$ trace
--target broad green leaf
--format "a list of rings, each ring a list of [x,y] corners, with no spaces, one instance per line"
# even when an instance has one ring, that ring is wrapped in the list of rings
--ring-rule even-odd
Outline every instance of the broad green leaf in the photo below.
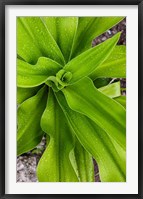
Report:
[[[93,182],[95,181],[94,172],[94,167],[92,155],[87,152],[80,143],[77,139],[76,139],[74,151],[73,150],[71,154],[70,155],[71,159],[70,159],[75,170],[77,174],[77,175],[81,182]]]
[[[77,32],[76,36],[74,40],[74,44],[72,52],[72,54],[71,58],[72,58],[80,54],[91,47],[92,41],[95,38],[111,28],[112,27],[121,21],[124,17],[79,17],[79,21],[78,25]]]
[[[42,84],[47,80],[49,76],[55,75],[62,67],[61,65],[60,65],[56,62],[48,58],[42,57],[40,57],[35,65],[32,65],[28,63],[18,59],[17,62],[17,86],[19,87],[23,87],[27,88],[30,87],[34,87]]]
[[[78,179],[69,159],[69,155],[70,151],[74,148],[74,138],[71,132],[71,130],[65,117],[63,112],[60,107],[51,89],[49,92],[47,106],[42,116],[41,121],[41,126],[43,131],[47,133],[50,137],[50,141],[44,153],[41,158],[37,168],[37,172],[38,180],[41,182],[74,182],[78,181]]]
[[[120,81],[118,81],[118,82],[110,84],[109,84],[106,86],[99,88],[98,91],[102,92],[102,93],[111,98],[119,97],[121,95],[120,86]]]
[[[78,22],[78,18],[76,17],[57,17],[57,28],[58,36],[57,43],[61,50],[65,58],[66,64],[69,60],[69,58],[73,43],[73,39],[74,39],[77,28]]]
[[[115,100],[119,103],[126,108],[126,96],[120,96],[113,99]]]
[[[41,17],[42,21],[44,22],[47,27],[47,28],[51,34],[55,41],[57,41],[57,36],[58,38],[57,31],[57,17],[53,17],[49,16],[51,17]]]
[[[113,50],[109,57],[98,67],[96,68],[92,74],[90,74],[90,78],[93,80],[98,79],[96,78],[102,77],[121,78],[125,78],[126,76],[126,47],[122,45],[120,46],[116,46]]]
[[[115,140],[110,137],[111,140],[113,145],[114,145],[115,148],[118,154],[122,161],[122,164],[125,165],[126,165],[126,151],[116,142],[115,141]]]
[[[87,77],[83,79],[72,85],[67,86],[63,89],[62,90],[70,107],[70,108],[87,116],[91,119],[100,127],[105,130],[108,134],[110,136],[124,149],[126,148],[126,113],[124,108],[118,103],[112,99],[106,96],[96,89],[92,81]]]
[[[26,61],[32,64],[35,64],[37,62],[38,58],[42,56],[42,53],[38,47],[38,46],[34,40],[33,39],[30,33],[27,29],[26,27],[19,17],[17,17],[17,50],[18,58],[20,57]]]
[[[56,41],[58,45],[61,50],[61,51],[64,56],[66,63],[68,62],[73,43],[73,39],[74,39],[77,28],[78,22],[78,18],[76,17],[44,17],[43,19],[45,22],[48,28],[48,29],[51,33]]]
[[[61,64],[64,64],[64,59],[62,54],[59,48],[51,34],[48,30],[40,17],[18,17],[17,20],[17,33],[18,37],[17,42],[17,52],[19,56],[20,56],[26,61],[32,64],[35,64],[37,61],[40,56],[41,58],[41,56],[50,58],[56,61]]]
[[[98,164],[101,181],[108,182],[116,182],[125,181],[126,172],[124,159],[122,160],[115,149],[114,145],[113,145],[105,131],[102,129],[91,120],[87,117],[74,111],[69,108],[64,96],[61,92],[56,92],[58,93],[55,93],[58,100],[73,130],[80,142],[88,152],[92,154],[92,155],[96,160]]]
[[[18,125],[17,144],[17,154],[19,155],[29,151],[36,147],[42,139],[43,133],[40,126],[40,120],[46,104],[47,94],[47,89],[44,87],[40,89],[40,90],[35,96],[30,98],[24,102],[19,106],[17,114],[18,116]]]
[[[120,36],[120,33],[117,34],[111,38],[102,43],[95,47],[86,51],[69,62],[65,65],[64,70],[68,72],[71,72],[73,76],[69,84],[72,84],[77,81],[93,72],[96,68],[97,67],[105,61],[112,51],[116,44]]]
[[[35,95],[41,87],[39,85],[38,87],[30,88],[23,88],[17,87],[17,103],[20,104],[26,100],[27,99]]]
[[[120,82],[115,82],[117,83],[110,84],[106,86],[99,88],[98,90],[104,94],[105,95],[111,98],[112,98],[120,104],[125,108],[126,108],[126,96],[121,96],[121,91],[119,90],[121,90],[120,86]]]

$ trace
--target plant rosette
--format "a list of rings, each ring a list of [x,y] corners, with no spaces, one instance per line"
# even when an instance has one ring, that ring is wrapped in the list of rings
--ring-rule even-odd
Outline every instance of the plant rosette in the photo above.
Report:
[[[97,161],[99,169],[100,178],[102,182],[122,182],[126,181],[126,115],[125,104],[126,100],[125,96],[121,96],[120,82],[116,82],[111,84],[107,81],[103,83],[103,78],[126,78],[126,47],[117,45],[121,33],[118,33],[111,38],[94,47],[91,46],[92,40],[106,31],[121,21],[124,17],[17,17],[17,97],[18,109],[17,113],[18,117],[17,150],[17,154],[20,155],[34,149],[39,143],[45,134],[47,146],[37,166],[37,176],[39,182],[95,182],[94,171],[93,158]]]

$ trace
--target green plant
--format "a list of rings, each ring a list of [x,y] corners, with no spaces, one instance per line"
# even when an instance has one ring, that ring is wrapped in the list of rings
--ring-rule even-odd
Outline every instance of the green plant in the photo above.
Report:
[[[106,78],[122,78],[126,76],[125,57],[125,46],[118,46],[116,45],[120,37],[120,33],[100,44],[92,48],[91,43],[93,39],[101,34],[123,19],[122,17],[22,17],[17,17],[17,81],[18,123],[17,150],[18,156],[35,148],[41,140],[45,133],[47,141],[47,147],[40,160],[37,169],[38,180],[48,182],[94,182],[94,176],[93,157],[97,161],[101,180],[105,182],[122,182],[126,180],[126,122],[125,97],[121,96],[120,87],[120,82],[109,84]]]

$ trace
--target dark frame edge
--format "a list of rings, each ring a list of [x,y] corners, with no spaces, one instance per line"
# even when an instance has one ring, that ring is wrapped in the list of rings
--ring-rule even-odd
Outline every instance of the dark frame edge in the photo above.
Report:
[[[5,66],[4,68],[5,64],[5,13],[4,2],[2,1],[0,5],[0,45],[0,66],[0,119],[1,123],[0,128],[0,162],[2,162],[0,170],[0,198],[4,198],[5,194]]]
[[[83,0],[77,0],[79,1],[73,0],[68,0],[70,1],[64,0],[39,0],[41,1],[37,0],[19,0],[21,1],[17,0],[0,0],[4,3],[2,4],[9,5],[91,5],[89,4],[94,5],[139,5],[139,2],[140,4],[142,0],[96,0],[96,2],[93,1],[95,0],[87,0],[89,1]]]
[[[143,197],[143,154],[140,152],[143,152],[143,124],[142,120],[143,116],[143,55],[142,57],[143,49],[143,2],[142,0],[139,4],[138,9],[138,45],[138,65],[139,63],[138,72],[138,179],[139,177],[138,183],[139,181],[138,188],[138,193],[140,198],[142,199]]]

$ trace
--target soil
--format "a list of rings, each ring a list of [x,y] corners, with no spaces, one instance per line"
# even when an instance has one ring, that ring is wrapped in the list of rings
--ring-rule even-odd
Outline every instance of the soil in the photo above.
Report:
[[[39,160],[43,153],[45,149],[46,143],[44,136],[40,144],[33,150],[18,157],[17,158],[17,182],[38,182],[36,175],[36,168]],[[122,32],[118,45],[126,45],[126,19],[125,19],[120,22],[120,23],[109,30],[105,33],[93,40],[92,45],[94,46],[102,42],[111,37],[118,32]],[[100,182],[100,180],[98,166],[95,160],[93,160],[94,162],[95,176],[95,180],[96,182]],[[121,87],[124,88],[126,87],[126,80],[124,79],[113,79],[113,81],[114,81],[120,80],[121,84]],[[125,91],[123,91],[122,94],[125,95]]]

